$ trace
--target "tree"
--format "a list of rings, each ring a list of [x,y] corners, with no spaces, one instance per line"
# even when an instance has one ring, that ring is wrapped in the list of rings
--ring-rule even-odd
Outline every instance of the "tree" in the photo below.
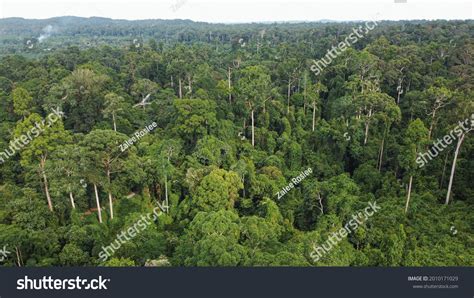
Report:
[[[188,91],[191,95],[192,91],[192,73],[195,65],[196,57],[196,52],[192,48],[188,48],[181,44],[179,44],[173,51],[169,53],[167,71],[171,76],[171,84],[173,88],[174,82],[174,78],[177,78],[178,82],[178,95],[180,99],[183,99],[183,94],[184,85],[186,78],[188,81]]]
[[[21,116],[24,117],[28,116],[31,112],[32,102],[33,104],[32,99],[33,99],[27,90],[23,88],[19,87],[18,87],[13,90],[12,95],[13,93],[13,100],[14,110],[16,114]]]
[[[455,173],[458,156],[460,152],[461,147],[468,133],[474,129],[474,114],[471,114],[466,120],[461,121],[457,127],[453,129],[458,138],[454,155],[448,187],[445,203],[446,205],[449,204],[450,197]],[[459,110],[458,115],[469,116],[469,114],[473,109],[474,104],[471,99],[468,99],[469,95],[465,96],[467,97],[462,97],[458,106]]]
[[[132,95],[133,95],[138,98],[139,102],[139,103],[134,106],[142,106],[145,111],[145,106],[151,104],[148,102],[150,97],[154,95],[157,91],[158,89],[158,85],[154,82],[147,79],[139,79],[136,83],[132,85]]]
[[[110,216],[110,220],[114,218],[113,201],[113,183],[119,174],[127,171],[127,158],[134,153],[133,152],[132,148],[123,151],[121,150],[122,146],[128,138],[126,135],[109,130],[92,130],[84,139],[81,144],[87,151],[86,157],[87,155],[89,167],[95,167],[97,172],[91,177],[94,181],[94,190],[96,195],[97,205],[100,220],[101,222],[100,207],[98,196],[97,184],[103,184],[108,194]]]
[[[88,264],[89,260],[89,256],[87,252],[85,252],[74,244],[67,243],[64,247],[59,255],[59,257],[61,265],[68,266],[82,266]]]
[[[360,114],[359,114],[363,119],[365,128],[364,133],[364,145],[367,144],[369,133],[370,124],[373,122],[371,121],[379,115],[377,114],[386,114],[387,110],[392,111],[396,110],[392,104],[395,101],[390,96],[386,94],[381,92],[377,80],[373,81],[362,81],[362,92],[357,96],[356,101],[356,105]]]
[[[228,210],[218,210],[220,211],[203,212],[199,212],[194,218],[180,240],[176,250],[176,258],[179,264],[187,266],[235,266],[245,263],[247,259],[247,249],[239,243],[241,232],[239,216],[234,211]]]
[[[156,177],[164,184],[165,192],[165,205],[167,209],[169,206],[169,195],[170,191],[169,180],[173,174],[176,170],[172,163],[172,159],[179,156],[182,146],[179,140],[173,139],[169,139],[167,140],[163,140],[152,145],[148,149],[148,154],[149,162],[151,166],[149,170],[152,172],[152,180]],[[155,181],[151,181],[152,183]]]
[[[452,97],[452,92],[445,87],[430,87],[427,91],[427,96],[430,103],[428,114],[431,118],[430,123],[428,136],[428,140],[431,140],[432,133],[436,123],[439,116],[438,111],[447,105]]]
[[[187,143],[191,147],[195,145],[198,139],[208,134],[211,130],[217,126],[216,111],[215,112],[216,106],[215,102],[208,100],[192,99],[194,100],[177,100],[173,102],[173,104],[176,110],[176,116],[173,128]]]
[[[194,214],[200,211],[210,212],[211,211],[217,211],[223,209],[231,210],[239,197],[238,191],[244,187],[238,175],[234,172],[229,172],[222,169],[217,169],[212,171],[208,175],[204,177],[197,188],[196,192],[193,196],[193,212]]]
[[[116,117],[118,113],[123,111],[124,107],[124,101],[123,97],[116,95],[118,94],[112,93],[108,93],[105,97],[105,108],[103,112],[104,116],[107,118],[112,117],[114,131],[117,132]]]
[[[327,92],[327,88],[319,81],[317,83],[313,84],[310,82],[307,83],[304,90],[304,94],[307,99],[309,104],[312,108],[312,129],[313,133],[315,131],[316,117],[316,113],[317,107],[320,101],[320,93],[323,92]]]
[[[410,123],[405,133],[403,140],[404,147],[401,155],[399,155],[399,159],[401,167],[405,170],[409,178],[405,210],[405,213],[407,213],[410,201],[413,181],[414,176],[419,170],[416,164],[417,154],[424,149],[428,141],[428,131],[420,119],[416,119]]]
[[[239,90],[241,99],[244,101],[250,113],[251,118],[252,132],[252,146],[256,145],[255,144],[255,110],[259,107],[263,106],[265,102],[269,99],[271,80],[264,67],[259,66],[249,66],[242,70],[241,74],[242,76],[238,83],[238,90]]]
[[[61,99],[55,98],[55,107],[62,107],[67,115],[65,122],[66,127],[72,126],[73,129],[78,132],[88,132],[101,118],[101,113],[103,102],[103,90],[109,78],[104,75],[98,74],[89,69],[76,69],[67,77],[63,80],[61,88],[63,95]]]
[[[68,144],[57,149],[53,154],[51,158],[51,162],[49,166],[49,170],[53,175],[55,187],[60,190],[64,190],[69,196],[70,202],[73,209],[76,208],[74,193],[82,194],[85,192],[83,184],[84,182],[82,175],[85,169],[83,159],[84,151],[80,146]]]
[[[381,145],[380,143],[379,157],[377,161],[379,173],[381,170],[383,160],[385,140],[386,139],[392,125],[392,124],[397,123],[401,120],[401,112],[399,107],[392,101],[389,99],[381,103],[385,106],[382,107],[382,113],[380,113],[379,118],[381,118],[381,122],[384,124]]]
[[[279,64],[282,77],[286,77],[283,81],[287,84],[286,88],[287,106],[287,114],[289,114],[290,110],[290,100],[292,88],[294,86],[295,82],[298,82],[300,74],[301,69],[300,71],[301,66],[299,62],[294,58],[289,58],[284,60],[284,62]]]
[[[33,113],[18,123],[13,134],[15,138],[21,138],[23,142],[26,137],[30,138],[32,134],[37,136],[31,139],[27,146],[23,150],[21,153],[21,166],[33,168],[37,165],[38,176],[41,178],[50,211],[53,211],[53,207],[52,200],[50,195],[48,179],[46,171],[46,164],[50,155],[58,148],[71,141],[71,137],[67,131],[65,131],[61,119],[59,119],[54,122],[50,121],[53,117],[48,117],[48,122],[45,126],[45,121],[37,114]]]

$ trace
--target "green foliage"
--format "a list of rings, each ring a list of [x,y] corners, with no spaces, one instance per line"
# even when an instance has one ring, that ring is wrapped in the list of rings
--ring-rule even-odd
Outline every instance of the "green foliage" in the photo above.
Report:
[[[468,130],[473,111],[473,21],[380,22],[377,29],[332,61],[317,77],[309,68],[314,57],[323,57],[333,44],[351,34],[354,23],[243,24],[226,26],[186,21],[125,21],[101,19],[62,18],[64,24],[59,32],[28,50],[24,41],[43,29],[42,20],[1,19],[0,44],[0,238],[0,247],[6,246],[16,253],[3,262],[4,266],[424,266],[473,266],[473,141],[469,132],[464,137],[451,175],[458,134],[450,132],[464,120]],[[315,262],[311,256],[315,245],[322,245],[373,200],[382,208]],[[433,148],[435,141],[451,134],[456,139],[423,167],[416,162],[419,155]],[[140,231],[103,260],[103,248],[116,243],[117,235],[140,223]],[[156,122],[157,126],[145,136],[137,138],[135,133]],[[65,113],[52,122],[49,113],[58,108]],[[296,176],[311,167],[312,173],[297,183]],[[140,33],[140,48],[133,45],[129,37]],[[451,201],[443,205],[451,179]]]
[[[223,209],[233,209],[235,203],[239,197],[238,191],[244,187],[238,175],[234,172],[229,172],[221,169],[217,169],[212,171],[202,179],[192,199],[192,209],[194,214],[200,211],[205,211],[205,212],[222,210]]]
[[[26,116],[30,114],[31,113],[30,108],[32,104],[32,98],[29,93],[28,91],[23,88],[19,87],[20,88],[15,88],[12,93],[13,95],[13,101],[14,109],[15,113],[21,116]]]

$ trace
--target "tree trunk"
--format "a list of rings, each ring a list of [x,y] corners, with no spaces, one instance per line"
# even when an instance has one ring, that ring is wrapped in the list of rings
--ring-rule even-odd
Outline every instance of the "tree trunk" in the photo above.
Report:
[[[402,85],[404,80],[404,77],[400,77],[398,81],[399,83],[397,87],[397,105],[399,105],[400,101],[401,94],[403,93]]]
[[[449,202],[452,186],[453,181],[456,167],[457,160],[461,145],[467,132],[463,134],[462,135],[458,140],[458,141],[455,152],[452,167],[450,177],[447,194],[445,203],[446,205],[450,203]]]
[[[318,193],[318,197],[317,199],[319,203],[319,207],[318,207],[320,210],[321,214],[324,214],[324,207],[322,203],[323,200],[320,194],[321,193]]]
[[[435,119],[436,109],[433,112],[432,119],[430,125],[428,136],[428,140],[431,140],[431,135],[434,128]]]
[[[109,203],[110,215],[111,221],[114,217],[113,206],[113,198],[111,193],[109,191],[108,195]]]
[[[192,91],[192,80],[189,74],[188,76],[188,85],[190,97],[191,97]]]
[[[307,82],[307,78],[305,75],[304,82],[304,92],[303,94],[304,98],[303,103],[303,113],[305,117],[306,115],[306,111],[307,95],[306,88]]]
[[[45,171],[45,159],[42,158],[40,164],[42,177],[43,179],[45,193],[47,198],[48,206],[50,211],[53,211],[53,207],[51,197],[49,191],[48,180]]]
[[[100,202],[98,194],[97,186],[94,182],[94,188],[96,200],[96,202],[98,213],[99,222],[102,223],[101,209]]]
[[[413,179],[413,175],[411,175],[409,181],[409,185],[406,204],[405,211],[405,213],[407,213],[410,200],[411,195],[412,183]]]
[[[366,121],[365,126],[365,135],[364,140],[364,144],[365,146],[368,140],[369,123],[369,121]]]
[[[111,221],[114,217],[113,206],[113,198],[111,193],[109,189],[108,193],[109,205],[110,215]],[[108,184],[109,188],[111,187],[111,183],[110,172],[111,171],[107,170],[107,174]]]
[[[115,117],[115,113],[112,113],[113,123],[114,131],[117,132],[116,122]]]
[[[168,182],[167,175],[165,175],[165,198],[166,202],[167,214],[169,211],[169,206],[168,189]],[[170,162],[170,153],[167,158],[168,162],[169,164]]]
[[[383,159],[384,142],[385,138],[385,132],[382,140],[379,156],[378,167],[379,172],[381,171],[381,167]]]
[[[165,175],[165,199],[167,214],[168,212],[168,208],[169,204],[168,197],[168,190],[167,175]]]
[[[254,146],[255,142],[255,133],[254,118],[254,111],[252,108],[251,113],[252,129],[252,146]]]
[[[441,177],[439,189],[442,189],[444,182],[445,175],[447,166],[447,163],[450,151],[449,153],[449,150],[446,154],[446,155],[443,167],[442,175]]]
[[[368,135],[370,122],[370,118],[372,115],[372,109],[370,109],[369,112],[369,114],[367,119],[365,123],[365,130],[364,145],[367,143],[368,139]]]
[[[19,247],[15,246],[15,250],[17,258],[17,263],[19,268],[20,267],[23,265],[23,261],[21,255],[21,251],[17,248]]]
[[[289,115],[290,111],[290,102],[291,86],[291,79],[290,77],[288,82],[287,97],[287,112]]]
[[[232,97],[231,90],[231,69],[229,66],[228,71],[228,94],[229,92],[228,96],[229,104],[231,104]]]
[[[312,130],[313,132],[315,131],[315,127],[316,111],[316,102],[313,102],[313,107],[312,122]]]
[[[179,80],[179,98],[182,99],[182,81],[180,77]]]
[[[69,192],[69,195],[72,207],[74,209],[76,208],[74,198],[72,192]]]

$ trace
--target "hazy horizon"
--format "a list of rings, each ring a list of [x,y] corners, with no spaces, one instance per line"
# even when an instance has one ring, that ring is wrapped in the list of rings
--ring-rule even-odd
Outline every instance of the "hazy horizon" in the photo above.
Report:
[[[330,21],[339,22],[369,20],[375,19],[393,21],[408,20],[466,20],[473,19],[473,1],[466,1],[462,0],[429,2],[425,0],[405,0],[407,3],[396,3],[404,0],[370,0],[362,2],[339,0],[328,1],[320,0],[301,0],[291,3],[283,1],[259,0],[228,0],[219,2],[214,0],[176,0],[140,1],[132,3],[121,1],[104,0],[93,2],[78,2],[74,0],[51,0],[46,3],[41,3],[28,0],[0,0],[0,15],[1,19],[10,18],[18,18],[42,20],[57,17],[69,16],[89,18],[94,17],[133,21],[138,20],[189,20],[197,22],[236,24],[234,23],[301,22],[307,22]]]
[[[129,22],[142,21],[190,21],[198,23],[221,24],[260,24],[283,23],[315,23],[319,22],[324,23],[343,23],[358,22],[371,21],[371,19],[361,19],[339,20],[330,19],[308,20],[284,20],[262,21],[241,21],[229,22],[221,21],[223,22],[215,21],[204,21],[181,18],[165,19],[161,18],[141,19],[133,19],[113,18],[101,16],[94,16],[86,17],[74,15],[64,15],[60,16],[56,16],[45,18],[34,18],[14,17],[10,17],[0,18],[0,20],[17,19],[22,19],[28,21],[44,21],[53,19],[58,18],[66,18],[70,17],[73,18],[92,19],[97,18],[110,20],[115,21],[125,21]],[[474,19],[400,19],[396,20],[377,19],[375,20],[379,21],[401,22],[406,21],[408,22],[413,21],[465,21],[474,20]]]

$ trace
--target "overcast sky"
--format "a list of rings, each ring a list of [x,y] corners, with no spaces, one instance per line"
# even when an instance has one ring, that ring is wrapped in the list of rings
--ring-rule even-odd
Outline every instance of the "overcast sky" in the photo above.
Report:
[[[98,16],[119,19],[189,19],[197,21],[234,23],[239,22],[286,21],[312,21],[325,19],[336,20],[357,20],[374,19],[381,20],[440,19],[473,19],[473,0],[337,0],[192,0],[100,0],[92,1],[64,0],[0,0],[0,18],[17,17],[41,19],[59,16],[80,16],[85,17]]]

